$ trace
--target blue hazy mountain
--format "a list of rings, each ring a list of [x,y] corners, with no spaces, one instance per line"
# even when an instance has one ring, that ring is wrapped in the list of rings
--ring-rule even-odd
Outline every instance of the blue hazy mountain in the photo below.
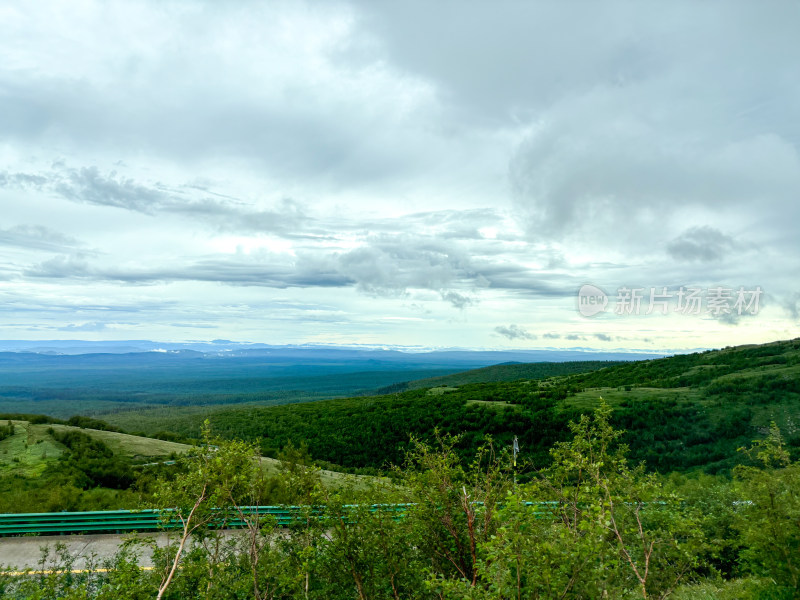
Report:
[[[505,363],[638,360],[656,358],[662,355],[577,350],[514,350],[502,351],[454,349],[425,351],[390,348],[339,346],[276,346],[222,341],[177,344],[135,340],[108,342],[67,341],[0,341],[0,412],[46,413],[53,415],[93,414],[145,406],[238,403],[278,404],[363,394],[391,385]]]

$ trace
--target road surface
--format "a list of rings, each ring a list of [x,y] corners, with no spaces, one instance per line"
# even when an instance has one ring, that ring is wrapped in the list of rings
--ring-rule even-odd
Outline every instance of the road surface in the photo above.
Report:
[[[156,540],[159,546],[165,545],[170,535],[175,537],[176,533],[157,532],[149,534],[105,534],[10,537],[0,538],[0,571],[18,571],[26,569],[42,570],[42,548],[46,547],[50,549],[50,558],[44,565],[45,571],[55,567],[53,560],[57,543],[64,544],[69,555],[75,558],[72,569],[79,570],[86,569],[93,562],[95,567],[102,567],[103,560],[112,558],[117,552],[122,541],[135,537],[148,537]],[[140,557],[139,564],[144,567],[152,567],[152,557],[148,547],[139,547]],[[243,530],[230,530],[223,532],[227,535],[243,534]]]

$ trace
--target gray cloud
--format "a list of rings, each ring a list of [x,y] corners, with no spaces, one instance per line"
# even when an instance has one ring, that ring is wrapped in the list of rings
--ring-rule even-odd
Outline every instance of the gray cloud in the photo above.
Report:
[[[795,292],[790,294],[783,300],[782,305],[793,321],[800,321],[800,292]]]
[[[476,303],[475,300],[467,296],[451,290],[441,292],[442,299],[448,302],[456,308],[463,309]]]
[[[70,200],[120,208],[151,214],[156,210],[171,202],[170,197],[163,192],[139,184],[131,178],[120,177],[116,172],[112,172],[107,175],[102,175],[96,166],[70,170],[66,176],[66,180],[55,184],[55,191]]]
[[[174,323],[170,323],[170,326],[178,328],[203,329],[216,329],[218,325],[214,325],[206,323],[177,322],[172,322]]]
[[[220,230],[246,232],[278,233],[288,237],[320,236],[329,232],[313,228],[313,219],[306,215],[302,206],[294,200],[286,198],[277,203],[273,210],[255,210],[246,202],[215,193],[211,190],[188,184],[175,188],[159,183],[142,183],[131,177],[125,177],[113,170],[103,174],[97,166],[67,168],[58,164],[55,169],[36,175],[17,173],[6,174],[8,185],[19,185],[20,178],[25,177],[34,182],[27,184],[40,189],[51,190],[70,201],[119,208],[149,215],[164,214],[187,216],[204,222]]]
[[[337,49],[358,41],[350,9],[343,2],[306,11],[283,6],[250,4],[245,11],[224,9],[204,3],[190,11],[145,3],[130,11],[109,7],[104,32],[93,30],[76,15],[61,25],[79,31],[80,46],[52,35],[49,53],[60,53],[63,60],[53,61],[26,47],[27,76],[21,77],[12,69],[0,70],[0,115],[0,135],[21,144],[53,139],[101,154],[126,146],[144,154],[202,165],[206,160],[245,160],[253,168],[291,178],[309,177],[341,184],[398,178],[398,170],[425,168],[425,157],[407,152],[402,139],[419,126],[407,121],[429,97],[423,81],[393,76],[392,67],[375,55],[364,65],[336,61]],[[39,18],[37,12],[21,10],[17,23],[27,24]],[[115,42],[118,54],[106,61],[96,54]],[[391,104],[402,95],[403,111],[391,111]],[[135,34],[133,30],[147,23],[146,29]],[[178,48],[169,40],[182,39]],[[308,44],[295,43],[302,37]]]
[[[87,322],[80,324],[70,324],[58,328],[59,331],[74,332],[96,332],[105,330],[107,326],[104,322]]]
[[[76,254],[74,255],[60,255],[39,263],[25,271],[25,275],[32,277],[53,278],[57,279],[62,278],[83,278],[88,277],[93,273],[84,255]]]
[[[29,187],[53,192],[73,202],[120,208],[149,215],[163,214],[185,216],[211,224],[218,230],[246,233],[270,232],[292,239],[335,239],[337,234],[344,232],[380,232],[387,235],[401,235],[422,229],[439,240],[470,241],[484,242],[481,254],[495,254],[504,252],[503,246],[480,232],[480,228],[493,228],[501,241],[517,241],[519,237],[508,232],[508,218],[495,209],[444,210],[410,214],[388,219],[339,219],[334,217],[324,223],[308,214],[305,205],[286,197],[275,204],[273,210],[254,210],[249,201],[216,192],[212,186],[187,183],[168,185],[161,182],[144,182],[112,170],[104,172],[96,165],[72,168],[61,162],[39,173],[0,172],[0,187]]]
[[[0,187],[15,187],[23,189],[30,188],[38,188],[47,183],[47,178],[39,175],[28,173],[12,173],[0,171]]]
[[[593,335],[597,340],[608,342],[613,340],[612,336],[609,335],[604,333],[597,333]]]
[[[563,97],[544,103],[531,130],[510,162],[510,177],[517,203],[531,236],[567,240],[609,250],[647,252],[674,237],[699,215],[710,227],[726,230],[731,222],[752,224],[752,230],[775,241],[777,232],[785,232],[787,215],[798,216],[796,197],[800,189],[800,167],[797,89],[787,85],[785,78],[798,54],[789,41],[793,35],[785,20],[797,17],[796,7],[767,14],[755,14],[746,4],[736,4],[736,10],[723,20],[714,8],[701,15],[679,2],[657,18],[644,4],[627,16],[651,32],[647,37],[632,37],[630,30],[596,36],[600,47],[590,44],[597,56],[580,55],[585,62],[569,73],[582,78],[567,86]],[[775,33],[771,44],[759,44],[762,25]],[[677,94],[678,89],[703,89],[701,94]],[[690,17],[694,25],[690,32],[678,24]],[[739,50],[752,44],[759,49],[750,55]],[[600,23],[615,12],[604,8]],[[598,65],[593,61],[613,57],[607,64]],[[597,68],[588,73],[583,69],[594,64]],[[733,59],[738,68],[725,68]]]
[[[703,262],[718,261],[726,257],[726,254],[731,255],[737,246],[736,241],[731,237],[714,228],[707,226],[693,227],[686,230],[668,244],[667,249],[670,255],[677,260]]]
[[[533,340],[537,337],[523,328],[515,324],[512,324],[508,326],[498,326],[494,328],[495,332],[511,340]]]
[[[721,313],[712,317],[719,322],[728,325],[734,326],[738,324],[741,319],[743,315],[739,315],[733,312],[728,313]]]
[[[19,225],[6,229],[0,229],[0,244],[10,246],[40,250],[60,252],[82,246],[81,242],[74,238],[49,228],[37,225]]]
[[[390,292],[394,293],[410,288],[437,289],[448,288],[460,281],[467,281],[475,276],[474,268],[468,255],[458,243],[449,243],[432,236],[423,236],[410,234],[392,235],[383,234],[368,238],[365,245],[339,256],[338,261],[341,271],[356,281],[359,288],[372,293]]]
[[[148,284],[167,281],[194,280],[280,288],[295,287],[355,287],[365,293],[380,296],[403,296],[410,288],[437,291],[443,300],[462,310],[478,301],[473,292],[488,287],[497,288],[517,286],[523,292],[541,292],[554,296],[558,291],[525,279],[523,267],[511,265],[506,258],[500,266],[485,258],[476,264],[460,242],[431,236],[382,234],[368,238],[363,246],[343,253],[314,250],[296,252],[294,256],[261,251],[243,255],[225,255],[199,258],[174,266],[163,264],[156,267],[141,265],[103,265],[85,253],[62,254],[33,265],[24,271],[25,276],[36,278],[101,280]],[[564,285],[565,293],[572,294],[574,285]],[[516,273],[516,280],[509,276]]]
[[[508,220],[497,209],[483,208],[482,209],[444,210],[410,214],[390,219],[370,220],[359,222],[351,222],[344,224],[345,228],[371,231],[376,230],[388,233],[402,233],[424,229],[440,239],[469,240],[487,241],[486,236],[479,230],[483,228],[493,228],[497,230],[499,236],[508,236],[507,229],[509,225]],[[517,239],[517,236],[510,236],[510,240]]]
[[[217,282],[238,285],[270,287],[282,289],[292,287],[339,287],[351,285],[355,282],[345,277],[314,258],[302,259],[293,265],[280,258],[276,259],[266,252],[246,259],[212,258],[198,260],[192,263],[174,267],[162,266],[155,268],[140,267],[127,269],[90,264],[83,255],[61,255],[40,263],[25,271],[25,275],[35,278],[111,281],[132,284],[150,284],[173,281],[194,281]]]
[[[800,160],[791,141],[769,136],[742,140],[734,151],[724,145],[716,148],[687,147],[688,141],[677,139],[663,143],[675,147],[674,155],[665,156],[663,151],[648,147],[647,139],[676,137],[670,132],[637,133],[632,140],[628,131],[618,132],[601,121],[591,126],[609,129],[597,132],[584,130],[544,132],[533,137],[521,147],[511,167],[513,185],[532,232],[562,238],[573,238],[590,235],[592,241],[607,239],[612,230],[621,243],[638,247],[644,240],[662,239],[664,228],[673,228],[672,219],[688,210],[716,211],[722,217],[721,205],[740,216],[750,215],[758,203],[761,218],[769,217],[772,225],[779,225],[783,207],[788,206],[800,187]],[[765,164],[764,155],[773,156],[772,166]],[[631,122],[627,127],[635,131],[641,126]]]
[[[662,61],[661,52],[617,26],[623,15],[635,30],[654,25],[647,11],[631,10],[630,5],[581,5],[581,19],[572,10],[563,10],[553,3],[496,2],[490,5],[473,3],[466,11],[460,2],[449,0],[433,5],[418,1],[402,5],[367,2],[359,3],[367,16],[366,25],[378,34],[380,44],[394,61],[413,72],[422,73],[441,87],[441,95],[458,109],[459,116],[485,124],[530,114],[555,102],[564,96],[602,84],[609,75],[630,81],[645,77],[649,67]],[[591,52],[584,51],[586,41],[591,39]],[[443,31],[447,37],[447,44],[442,44]]]
[[[271,211],[256,211],[240,200],[213,195],[208,187],[189,184],[170,186],[159,183],[144,183],[111,171],[103,174],[98,167],[70,168],[60,164],[36,177],[38,188],[52,191],[73,202],[113,207],[159,217],[170,215],[187,216],[219,231],[246,233],[272,233],[291,240],[308,240],[311,245],[294,264],[295,274],[284,258],[270,256],[267,265],[258,266],[232,258],[207,258],[179,268],[88,268],[85,254],[58,256],[28,269],[25,274],[35,277],[100,279],[144,283],[175,280],[217,281],[271,287],[305,287],[318,280],[321,285],[343,287],[354,285],[365,293],[381,296],[401,296],[411,289],[437,290],[443,299],[460,310],[475,303],[474,291],[485,288],[508,290],[539,297],[565,297],[573,294],[575,283],[571,276],[540,271],[535,276],[519,262],[530,259],[533,251],[516,236],[507,234],[508,220],[495,209],[450,210],[408,214],[396,219],[331,221],[308,217],[303,206],[289,199],[283,200]],[[336,241],[340,234],[361,236],[362,244],[353,250],[321,252],[314,246],[322,240]],[[534,252],[550,270],[564,267],[563,254],[547,247]],[[481,228],[490,228],[500,234],[496,239],[481,234]],[[309,273],[326,273],[318,278]]]

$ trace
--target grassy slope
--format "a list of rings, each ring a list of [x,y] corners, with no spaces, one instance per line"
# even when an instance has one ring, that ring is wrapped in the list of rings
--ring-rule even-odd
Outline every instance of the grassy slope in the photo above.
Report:
[[[551,377],[592,371],[621,363],[613,361],[575,361],[558,363],[548,362],[509,364],[503,364],[470,370],[454,374],[421,379],[408,382],[405,388],[411,390],[437,387],[442,386],[460,386],[471,383],[508,382],[524,379],[541,379]],[[394,391],[403,391],[399,389]]]
[[[166,458],[173,453],[180,454],[190,447],[183,444],[113,432],[79,428],[60,424],[32,424],[26,421],[14,420],[15,434],[7,439],[0,441],[0,475],[18,474],[30,477],[40,475],[49,464],[55,463],[65,450],[64,446],[55,440],[48,432],[49,427],[58,432],[80,431],[107,444],[115,453],[132,458],[147,459]]]
[[[43,424],[41,425],[29,425],[30,428],[46,432],[49,427],[58,432],[77,430],[103,442],[116,454],[134,458],[156,458],[169,456],[173,453],[180,454],[186,451],[190,446],[174,442],[108,431],[78,428],[66,425],[54,424]]]
[[[564,406],[588,409],[596,405],[600,396],[613,405],[634,400],[668,399],[686,403],[697,403],[724,412],[726,401],[742,403],[750,406],[761,415],[778,414],[787,407],[793,413],[800,393],[800,339],[754,346],[746,346],[642,362],[569,378],[569,383],[581,387],[582,391],[567,399]]]
[[[40,475],[49,464],[56,462],[63,452],[64,447],[57,442],[38,425],[32,425],[25,421],[12,421],[15,427],[15,432],[13,436],[0,441],[0,476],[13,473],[30,477]]]
[[[55,440],[48,432],[49,427],[58,432],[79,431],[103,442],[116,454],[136,459],[151,459],[155,461],[167,458],[173,454],[182,454],[189,449],[190,445],[122,433],[74,427],[60,424],[32,424],[26,421],[15,421],[15,434],[7,439],[0,441],[0,476],[15,474],[31,477],[41,475],[48,465],[56,462],[64,450],[64,446]],[[265,457],[260,460],[266,471],[271,474],[277,473],[281,461],[271,458]],[[322,470],[321,477],[323,482],[340,482],[346,475],[332,471]]]

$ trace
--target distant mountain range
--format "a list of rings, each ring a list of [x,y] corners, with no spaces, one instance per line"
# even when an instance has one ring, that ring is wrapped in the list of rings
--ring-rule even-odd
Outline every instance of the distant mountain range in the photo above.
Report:
[[[664,353],[631,352],[622,350],[600,351],[589,348],[492,350],[488,349],[440,348],[409,347],[385,345],[326,345],[322,344],[276,345],[220,340],[185,342],[159,342],[147,340],[101,341],[72,340],[0,340],[0,352],[31,353],[48,355],[125,354],[134,354],[151,352],[189,356],[196,353],[209,355],[249,357],[264,356],[287,359],[294,361],[307,359],[364,360],[376,360],[399,363],[455,363],[479,366],[488,366],[505,362],[552,362],[596,360],[640,360],[665,357]]]
[[[264,344],[246,344],[222,340],[182,344],[136,340],[105,342],[67,341],[0,341],[0,412],[44,413],[59,417],[170,405],[251,404],[272,405],[325,398],[360,395],[415,380],[440,376],[503,363],[548,363],[584,361],[631,361],[661,357],[657,355],[619,352],[592,352],[576,350],[517,350],[503,351],[448,349],[429,351],[380,347],[339,346],[272,346]]]

